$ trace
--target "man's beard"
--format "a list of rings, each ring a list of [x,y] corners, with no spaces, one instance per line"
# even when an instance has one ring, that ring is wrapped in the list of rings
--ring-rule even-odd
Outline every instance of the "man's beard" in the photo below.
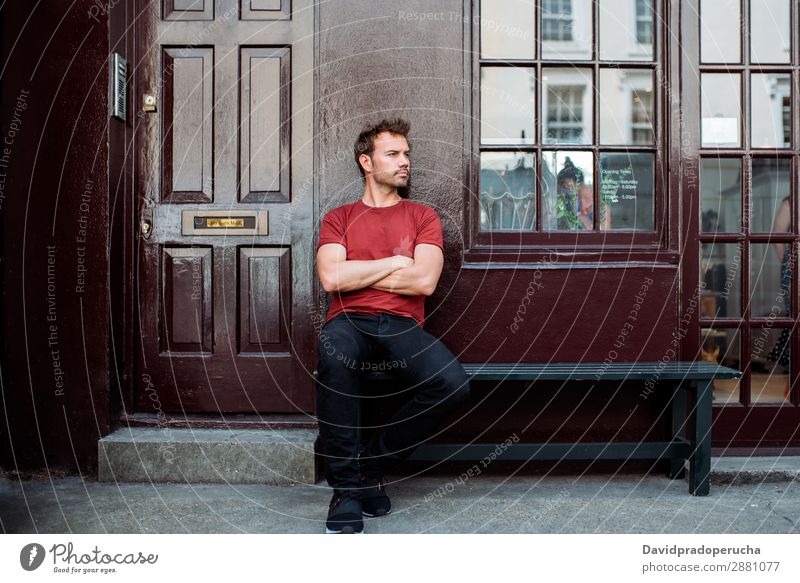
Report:
[[[398,186],[397,190],[398,194],[401,198],[408,198],[409,196],[411,184],[411,175],[409,174],[404,186]]]
[[[389,180],[385,180],[380,175],[376,175],[375,178],[376,182],[383,185],[393,187],[397,189],[398,195],[402,198],[408,198],[409,196],[411,184],[411,176],[409,171],[408,177],[404,182],[393,174]]]

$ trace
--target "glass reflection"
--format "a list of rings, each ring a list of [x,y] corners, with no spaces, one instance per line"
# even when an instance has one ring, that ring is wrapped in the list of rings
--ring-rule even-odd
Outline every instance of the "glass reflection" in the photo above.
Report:
[[[600,230],[627,230],[650,231],[654,230],[654,156],[648,153],[601,153],[599,161],[599,194],[601,213]]]
[[[750,0],[750,36],[751,44],[750,53],[752,63],[789,63],[791,46],[790,39],[790,28],[791,18],[789,0]]]
[[[702,208],[701,231],[706,232],[739,232],[741,228],[741,159],[735,158],[703,158],[701,162],[701,184]]]
[[[740,78],[739,74],[715,73],[701,74],[702,145],[714,147],[732,146],[737,148],[740,144]]]
[[[560,230],[593,230],[593,154],[589,152],[567,152],[543,151],[542,156],[542,229],[547,231]]]
[[[700,43],[701,61],[705,63],[741,63],[741,55],[740,0],[702,0],[700,8]]]
[[[591,4],[589,0],[541,0],[541,25],[542,55],[543,59],[576,60],[587,59],[591,58],[592,40],[592,17]]]
[[[790,384],[790,354],[791,332],[790,328],[772,328],[753,329],[751,339],[751,403],[775,403],[788,400]]]
[[[600,58],[604,60],[653,60],[654,32],[654,25],[656,21],[655,0],[604,0],[599,3],[600,41]]]
[[[791,244],[775,243],[770,245],[766,244],[751,244],[750,278],[751,294],[751,310],[753,318],[767,318],[771,320],[778,317],[791,317]]]
[[[489,59],[533,59],[535,55],[535,9],[533,0],[494,0],[488,1],[482,0],[480,8],[481,57]]]
[[[484,231],[513,230],[535,231],[536,219],[535,170],[534,155],[514,152],[482,152],[480,161],[480,229]]]
[[[701,350],[702,360],[736,369],[741,371],[740,348],[740,336],[738,330],[732,329],[720,329],[702,329],[701,334]],[[738,403],[740,396],[740,379],[714,380],[712,397],[715,403]]]
[[[543,97],[544,143],[551,144],[587,144],[592,142],[592,72],[587,69],[563,68],[542,68]]]
[[[481,144],[533,144],[535,138],[534,119],[536,86],[533,68],[501,67],[481,67]]]
[[[740,315],[741,263],[741,247],[735,243],[702,243],[701,248],[701,280],[704,286],[702,296],[701,313],[703,318],[717,318],[736,317]]]
[[[755,232],[791,232],[791,217],[789,197],[791,192],[790,179],[791,160],[782,158],[752,158],[751,221],[751,230]]]
[[[600,137],[601,144],[621,145],[626,144],[653,144],[653,73],[649,70],[634,69],[604,68],[600,71],[599,95]]]
[[[789,74],[752,74],[751,79],[751,142],[753,148],[776,147],[789,147],[791,143],[791,83]]]

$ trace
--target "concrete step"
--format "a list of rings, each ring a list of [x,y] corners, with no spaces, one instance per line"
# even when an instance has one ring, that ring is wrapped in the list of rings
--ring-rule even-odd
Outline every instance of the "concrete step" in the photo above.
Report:
[[[98,443],[98,481],[106,482],[205,483],[256,484],[315,484],[320,477],[315,472],[314,445],[318,430],[306,428],[254,429],[125,427],[103,438]],[[714,457],[711,463],[711,481],[716,484],[800,481],[800,456],[773,457],[750,456]]]
[[[98,441],[98,480],[106,482],[150,482],[264,484],[315,484],[314,444],[318,432],[312,429],[187,429],[134,427],[120,429]]]
[[[711,472],[710,479],[712,483],[721,484],[750,484],[772,482],[788,482],[795,481],[800,482],[800,456],[748,456],[744,457],[737,456],[733,457],[711,457]]]

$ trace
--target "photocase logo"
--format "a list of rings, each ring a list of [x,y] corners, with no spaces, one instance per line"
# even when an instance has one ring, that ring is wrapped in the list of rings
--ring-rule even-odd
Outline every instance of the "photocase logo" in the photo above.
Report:
[[[45,550],[42,545],[35,543],[30,543],[23,547],[20,553],[20,563],[23,569],[27,571],[34,571],[43,563],[45,556]]]

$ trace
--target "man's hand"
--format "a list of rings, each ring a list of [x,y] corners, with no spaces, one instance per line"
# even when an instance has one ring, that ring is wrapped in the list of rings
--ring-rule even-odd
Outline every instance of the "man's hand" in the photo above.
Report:
[[[317,268],[320,279],[326,292],[345,292],[365,288],[398,270],[410,267],[414,264],[414,260],[408,257],[397,255],[377,260],[354,260],[348,261],[346,248],[342,245],[334,243],[329,243],[321,246],[317,253]]]
[[[413,266],[415,262],[413,258],[401,255],[396,255],[391,257],[395,270],[409,267]]]
[[[443,254],[440,247],[430,244],[420,244],[415,247],[414,258],[411,265],[397,270],[371,285],[373,288],[403,295],[420,295],[431,296],[435,290],[443,267]]]

